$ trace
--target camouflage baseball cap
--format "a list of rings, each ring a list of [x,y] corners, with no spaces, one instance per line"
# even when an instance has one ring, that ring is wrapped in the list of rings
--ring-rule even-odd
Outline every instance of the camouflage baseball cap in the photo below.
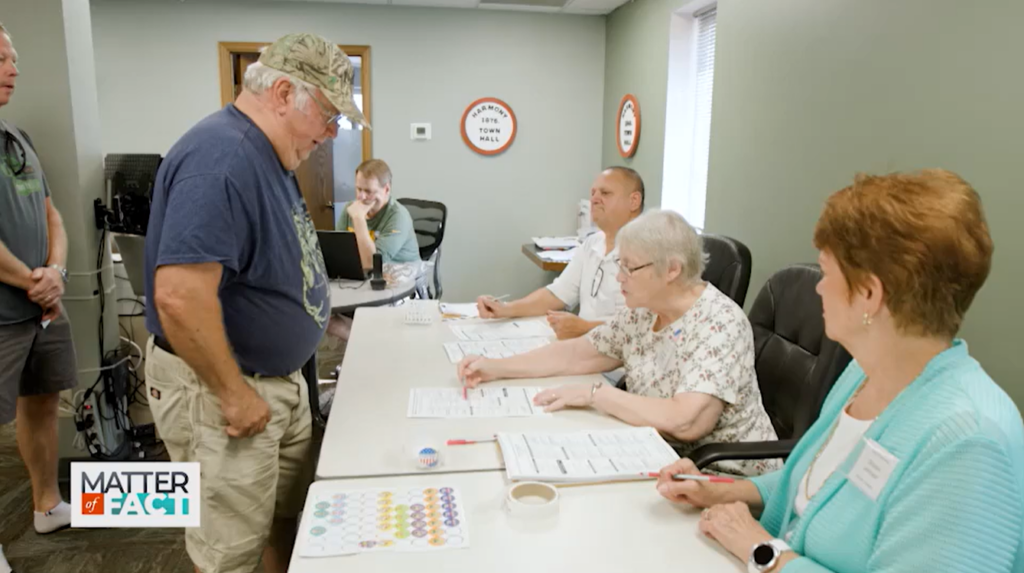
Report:
[[[277,40],[263,51],[259,59],[262,64],[295,77],[317,87],[337,109],[355,124],[361,124],[369,129],[370,125],[353,101],[353,81],[354,69],[347,55],[339,47],[320,36],[306,33],[288,34]]]

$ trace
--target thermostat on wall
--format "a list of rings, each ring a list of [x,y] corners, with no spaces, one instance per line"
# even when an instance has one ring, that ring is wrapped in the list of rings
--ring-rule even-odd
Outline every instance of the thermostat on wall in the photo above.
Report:
[[[431,124],[427,123],[413,123],[411,126],[411,139],[416,140],[431,140]]]

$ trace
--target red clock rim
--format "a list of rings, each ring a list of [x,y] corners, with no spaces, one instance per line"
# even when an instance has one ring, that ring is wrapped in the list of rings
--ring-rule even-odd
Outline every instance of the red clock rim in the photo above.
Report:
[[[626,94],[621,100],[616,118],[616,145],[621,157],[626,158],[632,157],[635,153],[638,146],[641,130],[641,117],[639,104],[635,96],[631,94]],[[630,147],[624,150],[621,145],[621,120],[622,112],[627,101],[632,101],[635,112],[636,123],[633,141]]]
[[[484,97],[473,102],[465,109],[460,122],[460,130],[463,141],[468,147],[478,154],[490,156],[500,154],[509,148],[516,137],[518,128],[518,122],[514,112],[511,107],[505,102],[497,98],[489,97]],[[474,145],[468,137],[465,123],[470,110],[483,103],[495,103],[505,108],[510,114],[512,121],[512,133],[508,141],[500,148],[493,150],[485,150]]]

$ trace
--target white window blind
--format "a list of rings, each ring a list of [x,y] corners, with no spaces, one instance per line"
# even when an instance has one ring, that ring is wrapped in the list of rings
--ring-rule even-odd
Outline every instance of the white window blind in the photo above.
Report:
[[[697,55],[695,101],[692,179],[690,183],[692,207],[700,226],[703,226],[705,212],[709,154],[715,60],[716,28],[716,7],[694,14],[697,21]]]

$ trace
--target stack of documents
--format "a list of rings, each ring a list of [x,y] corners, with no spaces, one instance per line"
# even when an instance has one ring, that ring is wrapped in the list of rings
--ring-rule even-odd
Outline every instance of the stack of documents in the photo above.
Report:
[[[506,322],[494,322],[463,324],[450,324],[451,331],[462,341],[497,341],[547,337],[554,337],[555,333],[545,321],[541,320],[529,319],[531,320],[517,320]]]
[[[551,343],[550,339],[544,338],[526,338],[521,339],[490,341],[469,341],[444,343],[444,348],[451,363],[457,363],[467,356],[474,355],[495,359],[506,358],[525,353],[541,347]]]
[[[571,261],[576,252],[576,247],[568,250],[549,250],[537,253],[538,258],[544,261],[550,262],[567,263]]]
[[[464,319],[479,318],[479,311],[476,303],[440,303],[440,309],[443,320],[457,320]]]
[[[579,242],[576,236],[569,236],[565,237],[533,237],[532,240],[536,247],[543,250],[560,249],[571,249],[579,246]]]
[[[678,460],[678,456],[668,443],[651,427],[563,433],[499,433],[497,437],[504,458],[508,478],[513,481],[527,480],[566,483],[579,483],[646,479],[649,472],[658,472],[664,467]]]

